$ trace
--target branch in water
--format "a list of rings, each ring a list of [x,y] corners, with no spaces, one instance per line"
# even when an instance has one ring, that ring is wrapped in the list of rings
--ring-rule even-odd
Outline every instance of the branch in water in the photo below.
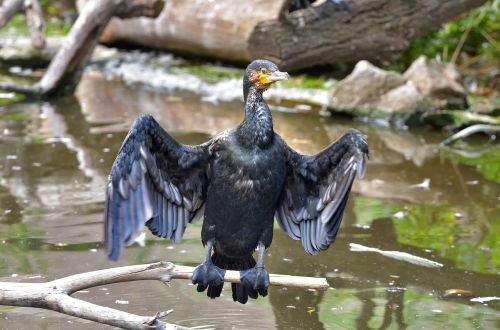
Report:
[[[439,144],[442,146],[446,146],[450,145],[454,143],[459,139],[463,139],[473,134],[480,133],[489,133],[500,132],[500,126],[480,124],[476,124],[478,125],[473,125],[466,128],[449,137]]]
[[[84,289],[104,285],[123,282],[143,280],[158,280],[166,283],[174,279],[191,279],[194,267],[178,266],[168,262],[160,262],[149,264],[137,265],[113,268],[78,274],[43,283],[22,283],[0,282],[0,305],[6,305],[42,308],[52,310],[69,315],[125,329],[188,329],[183,327],[161,321],[160,319],[170,314],[171,310],[159,313],[151,317],[137,315],[90,303],[70,296],[71,294]],[[270,285],[318,289],[323,290],[329,287],[325,278],[317,278],[270,274]],[[228,270],[225,274],[224,282],[240,283],[239,271]]]

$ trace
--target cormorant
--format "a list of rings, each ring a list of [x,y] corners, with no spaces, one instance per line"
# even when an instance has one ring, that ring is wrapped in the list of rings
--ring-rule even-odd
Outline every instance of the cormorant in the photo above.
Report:
[[[365,136],[353,128],[325,149],[313,156],[301,155],[289,147],[279,135],[274,132],[271,113],[262,93],[277,81],[288,79],[288,73],[280,72],[274,63],[264,60],[255,60],[246,69],[243,86],[245,105],[245,118],[238,127],[224,131],[205,143],[193,146],[181,144],[173,138],[149,115],[143,115],[135,121],[116,158],[109,179],[105,211],[105,244],[108,257],[113,260],[118,259],[123,246],[131,244],[145,225],[157,236],[180,242],[187,224],[203,216],[202,240],[207,252],[203,262],[195,269],[192,280],[200,292],[208,288],[207,295],[212,298],[218,297],[222,291],[225,269],[240,270],[242,284],[232,284],[233,299],[245,304],[248,299],[266,295],[270,277],[264,268],[264,255],[272,240],[274,218],[292,239],[300,240],[307,253],[314,255],[328,248],[337,235],[355,175],[363,176],[369,151]],[[258,246],[258,262],[251,256]]]

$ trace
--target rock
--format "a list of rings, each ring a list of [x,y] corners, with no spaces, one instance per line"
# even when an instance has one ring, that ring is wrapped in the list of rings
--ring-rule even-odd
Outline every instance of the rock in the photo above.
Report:
[[[329,106],[333,111],[347,112],[356,115],[375,117],[403,118],[407,118],[416,112],[425,110],[428,106],[428,104],[415,85],[411,82],[407,82],[405,78],[399,73],[390,71],[386,71],[376,67],[367,61],[360,61],[356,66],[351,74],[343,80],[339,82],[336,89],[333,91]]]
[[[342,107],[359,107],[371,103],[378,102],[383,94],[406,83],[403,76],[395,72],[385,71],[375,66],[365,60],[358,62],[351,74],[343,80],[340,83],[332,96],[332,102]]]
[[[455,65],[451,63],[443,63],[436,60],[430,60],[426,57],[422,55],[415,61],[412,64],[404,74],[405,78],[413,82],[417,87],[422,95],[427,98],[432,105],[438,109],[465,109],[468,107],[467,98],[467,92],[460,82],[461,77]]]
[[[382,95],[377,107],[387,113],[394,113],[399,112],[410,113],[423,112],[429,109],[429,103],[422,95],[414,83],[408,80],[405,84],[395,88]]]

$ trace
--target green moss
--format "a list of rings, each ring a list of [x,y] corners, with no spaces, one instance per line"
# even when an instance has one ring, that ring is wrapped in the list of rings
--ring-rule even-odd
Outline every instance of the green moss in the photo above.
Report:
[[[38,216],[47,215],[48,213],[49,212],[45,209],[41,208],[33,208],[29,209],[25,209],[23,214],[26,216]]]
[[[11,18],[3,28],[2,30],[7,31],[12,31],[16,34],[27,34],[30,32],[29,31],[27,23],[26,18],[25,16],[21,14],[17,14]]]
[[[320,77],[303,74],[297,76],[293,76],[288,80],[279,82],[283,87],[292,88],[300,88],[307,89],[305,88],[316,89],[320,89],[329,90],[332,86],[328,84],[326,79]]]
[[[26,96],[22,94],[16,93],[15,92],[11,98],[10,94],[9,97],[2,97],[1,94],[6,92],[4,92],[0,90],[0,106],[2,106],[18,102],[22,101],[26,99]]]
[[[242,79],[244,74],[243,70],[236,69],[216,66],[201,64],[203,65],[184,65],[174,70],[180,73],[188,73],[197,76],[205,82],[210,83],[216,83],[222,80],[235,79]]]
[[[17,14],[8,22],[2,30],[17,35],[29,35],[29,29],[27,21],[25,15],[21,14]],[[53,36],[66,35],[69,31],[73,23],[69,21],[62,20],[62,19],[53,18],[45,21],[46,23],[46,36]]]
[[[46,35],[49,36],[54,36],[67,35],[69,32],[72,26],[73,22],[66,21],[62,20],[50,20],[46,27]]]
[[[0,114],[0,120],[13,121],[22,121],[26,120],[27,117],[25,112],[20,111],[16,111],[14,112],[9,112],[4,114]]]
[[[38,136],[34,136],[33,138],[32,136],[31,143],[34,144],[44,144],[46,142],[46,138],[44,137]]]

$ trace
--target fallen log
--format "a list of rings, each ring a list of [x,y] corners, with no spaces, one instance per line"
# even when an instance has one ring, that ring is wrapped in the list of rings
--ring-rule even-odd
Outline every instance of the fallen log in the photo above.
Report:
[[[56,311],[65,314],[109,325],[125,329],[137,330],[150,329],[188,329],[159,320],[172,312],[171,311],[159,312],[154,316],[150,317],[137,315],[90,303],[69,296],[77,291],[103,285],[132,281],[147,280],[158,280],[164,282],[169,282],[173,279],[191,279],[194,267],[178,266],[168,262],[159,262],[157,263],[119,267],[78,274],[43,283],[24,283],[0,282],[0,305],[4,305],[43,308]],[[270,284],[279,286],[298,287],[323,290],[329,288],[325,278],[317,278],[294,276],[270,274]],[[223,281],[234,283],[240,283],[239,271],[231,271],[227,270]]]
[[[304,9],[295,10],[296,0],[278,0],[274,1],[252,0],[241,1],[225,0],[212,1],[198,0],[191,1],[170,0],[156,19],[139,18],[126,21],[117,18],[113,18],[100,39],[105,42],[127,42],[145,46],[245,63],[256,58],[264,58],[274,61],[284,70],[295,70],[319,65],[366,60],[389,62],[396,60],[414,39],[471,8],[484,4],[487,0],[432,0],[410,1],[370,0],[350,0],[351,11],[325,10],[328,3],[322,0],[312,1],[312,5]]]

